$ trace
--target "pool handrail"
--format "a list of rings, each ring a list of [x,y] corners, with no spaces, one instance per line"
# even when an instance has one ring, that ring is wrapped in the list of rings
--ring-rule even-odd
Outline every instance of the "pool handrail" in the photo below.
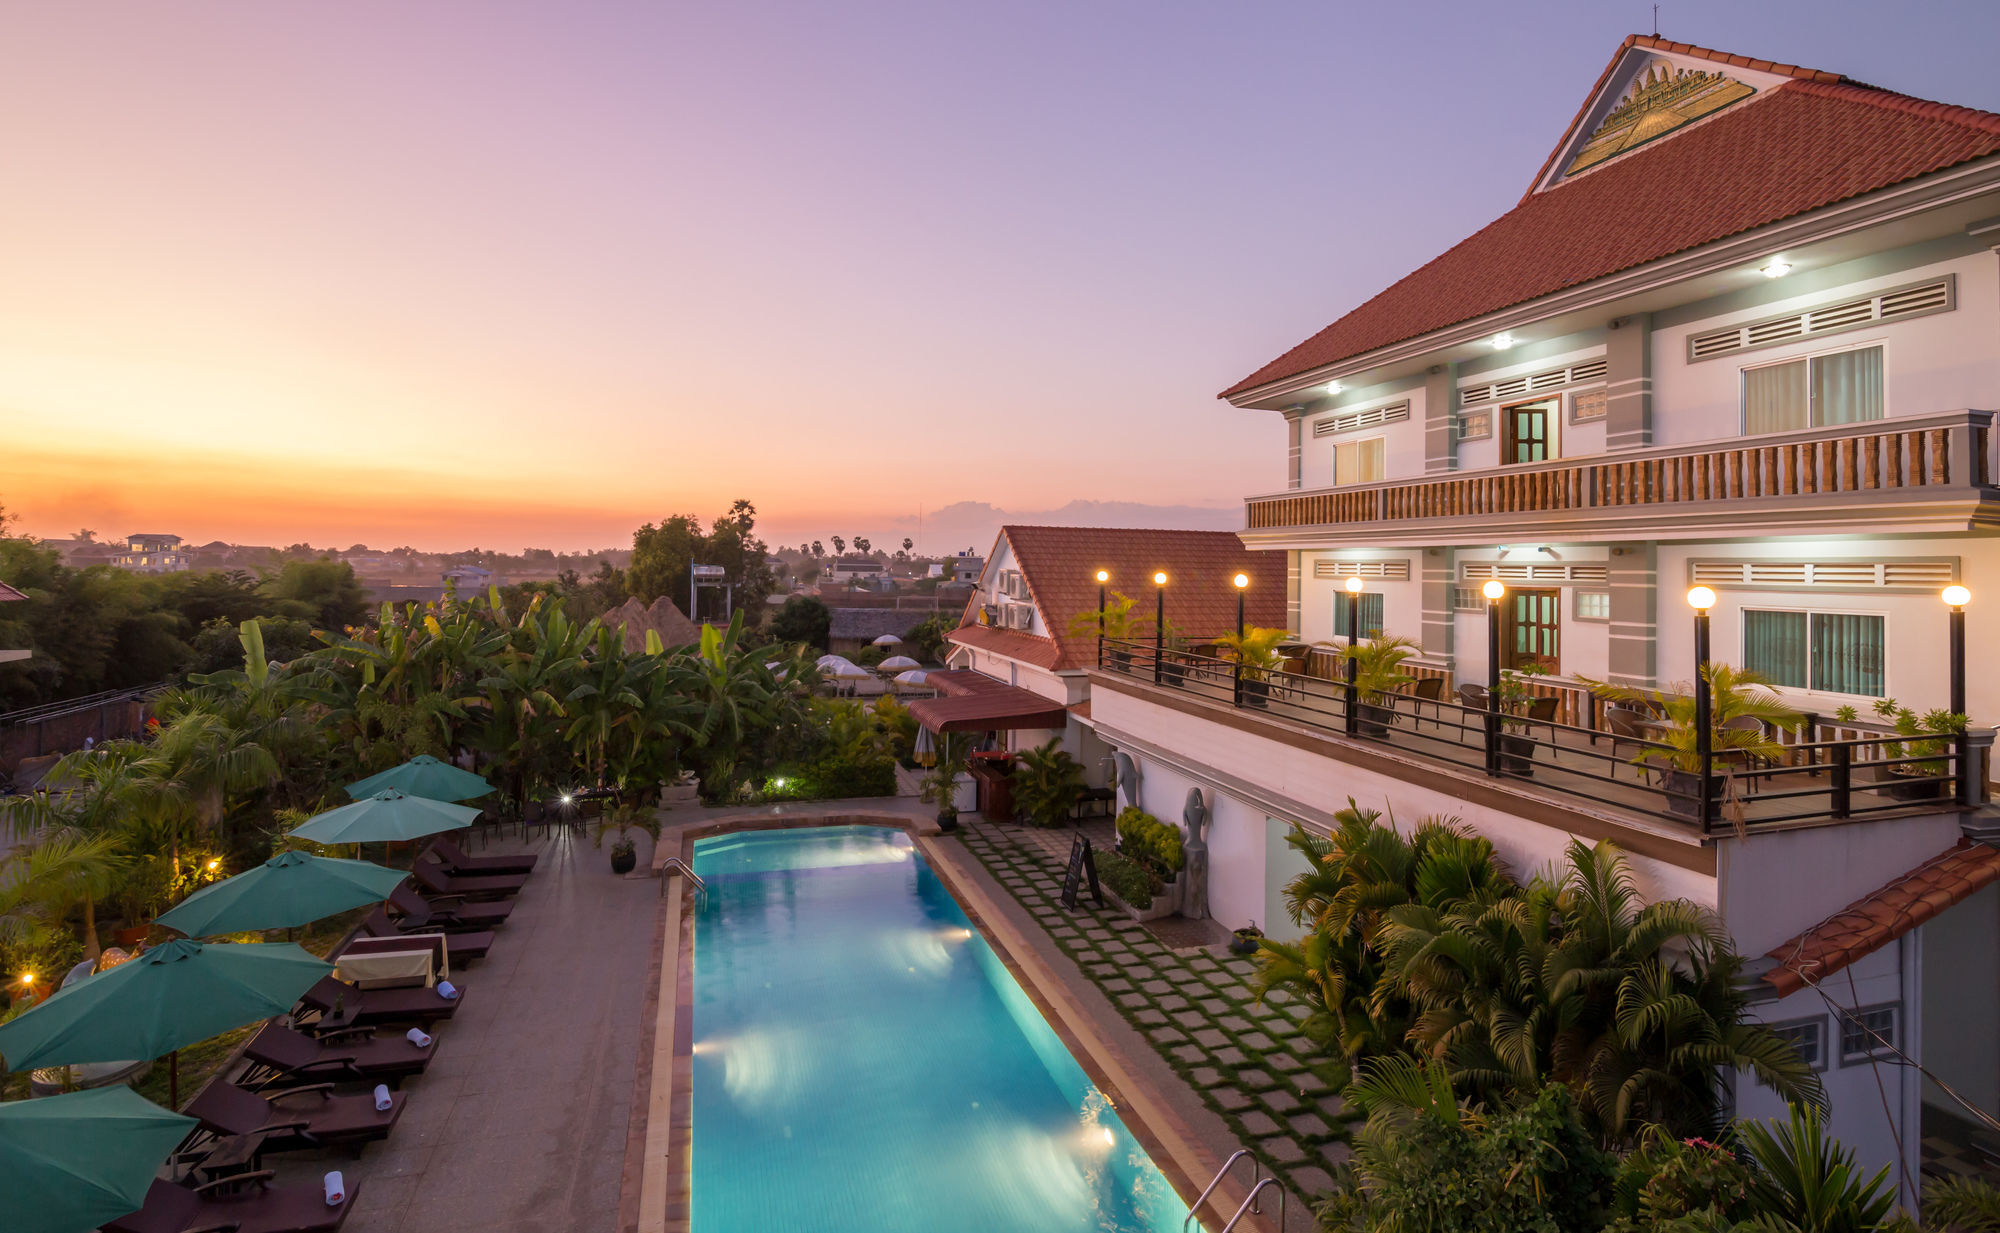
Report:
[[[1279,1196],[1278,1229],[1283,1233],[1286,1217],[1287,1192],[1276,1177],[1265,1177],[1254,1185],[1249,1195],[1221,1231],[1221,1233],[1230,1233],[1247,1213],[1256,1211],[1255,1205],[1262,1190],[1268,1187],[1277,1187]]]
[[[661,881],[661,896],[664,897],[667,884],[666,875],[670,872],[679,872],[685,880],[692,882],[696,888],[698,896],[705,895],[706,889],[705,881],[694,871],[688,863],[678,857],[672,857],[663,863],[659,874]]]
[[[1226,1160],[1212,1180],[1189,1208],[1181,1230],[1186,1233],[1189,1223],[1196,1219],[1198,1212],[1240,1159],[1248,1157],[1252,1165],[1252,1201],[1261,1178],[1261,1163],[1249,1149],[1239,1149]]]

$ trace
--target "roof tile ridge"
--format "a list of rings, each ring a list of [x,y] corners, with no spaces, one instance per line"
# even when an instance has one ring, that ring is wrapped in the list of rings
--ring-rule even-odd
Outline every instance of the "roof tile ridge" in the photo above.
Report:
[[[2000,114],[1956,104],[1923,99],[1883,88],[1846,80],[1828,82],[1801,79],[1787,83],[1779,88],[1822,97],[1848,100],[1925,118],[1955,123],[2000,135]]]

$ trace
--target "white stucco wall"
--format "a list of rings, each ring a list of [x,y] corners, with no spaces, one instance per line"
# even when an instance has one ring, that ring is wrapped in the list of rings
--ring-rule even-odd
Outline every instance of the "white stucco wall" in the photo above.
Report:
[[[1424,473],[1424,443],[1425,391],[1419,387],[1396,393],[1342,401],[1301,418],[1301,485],[1307,489],[1333,486],[1335,480],[1334,461],[1336,444],[1378,438],[1384,439],[1384,474],[1387,479]],[[1410,405],[1408,418],[1398,423],[1317,437],[1313,436],[1313,423],[1333,417],[1407,401]]]

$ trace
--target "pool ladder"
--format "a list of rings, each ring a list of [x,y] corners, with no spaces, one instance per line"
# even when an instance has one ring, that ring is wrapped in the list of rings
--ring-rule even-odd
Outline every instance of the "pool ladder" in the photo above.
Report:
[[[1185,1233],[1211,1195],[1229,1174],[1239,1160],[1248,1158],[1252,1167],[1252,1186],[1249,1194],[1220,1232],[1229,1233],[1246,1214],[1261,1214],[1259,1203],[1261,1192],[1268,1187],[1277,1187],[1279,1200],[1278,1229],[1283,1233],[1285,1224],[1287,1193],[1277,1179],[1262,1176],[1260,1163],[1249,1149],[1239,1149],[1226,1160],[1212,1180],[1189,1209],[1187,1216],[1184,1220],[1182,1233]]]
[[[705,895],[706,884],[685,861],[677,857],[667,859],[660,871],[661,886],[660,891],[661,897],[665,897],[667,885],[666,877],[669,872],[679,872],[684,880],[692,883],[696,889],[697,898]]]

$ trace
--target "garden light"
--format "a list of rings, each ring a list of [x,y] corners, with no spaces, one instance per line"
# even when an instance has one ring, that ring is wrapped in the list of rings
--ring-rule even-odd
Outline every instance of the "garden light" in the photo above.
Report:
[[[1481,587],[1481,593],[1487,600],[1497,602],[1504,596],[1506,587],[1499,579],[1490,579]]]
[[[1353,594],[1358,594],[1362,591],[1363,585],[1362,581],[1358,575],[1350,575],[1346,580],[1344,585],[1348,593]]]
[[[1233,577],[1233,585],[1240,590],[1248,587],[1250,580],[1247,574],[1239,573]]]
[[[219,869],[220,863],[220,858],[211,858],[206,864],[206,868],[208,872],[213,873]]]
[[[1098,583],[1102,585],[1108,582],[1110,576],[1107,570],[1100,569],[1096,571],[1095,578]]]
[[[1698,611],[1705,612],[1712,608],[1717,600],[1717,594],[1712,588],[1705,586],[1695,586],[1688,591],[1687,600],[1691,607]]]
[[[32,986],[36,979],[36,975],[31,972],[26,972],[21,975],[20,980],[20,984],[25,987]]]
[[[1955,609],[1962,608],[1969,603],[1971,596],[1969,589],[1961,585],[1954,584],[1943,589],[1941,596],[1944,603]]]
[[[1156,586],[1163,586],[1167,584],[1168,578],[1167,574],[1163,571],[1158,571],[1153,575],[1153,580]]]

